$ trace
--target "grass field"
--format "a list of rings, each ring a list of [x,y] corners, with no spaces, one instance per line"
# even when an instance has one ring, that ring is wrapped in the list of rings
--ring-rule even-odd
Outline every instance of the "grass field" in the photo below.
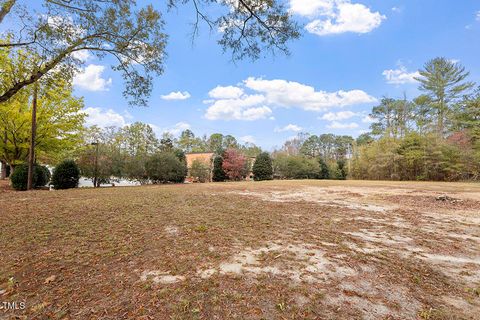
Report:
[[[346,181],[273,181],[212,184],[175,185],[54,191],[14,192],[0,187],[0,302],[26,302],[23,310],[0,310],[0,319],[341,319],[480,319],[480,188],[479,184]],[[452,198],[436,200],[442,194]]]

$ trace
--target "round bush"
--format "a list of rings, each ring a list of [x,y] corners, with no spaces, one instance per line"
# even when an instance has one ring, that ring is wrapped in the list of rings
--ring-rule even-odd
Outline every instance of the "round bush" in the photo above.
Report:
[[[79,187],[78,186],[80,175],[80,171],[76,163],[72,160],[65,160],[58,165],[54,170],[52,177],[52,184],[55,189],[66,189]]]
[[[261,152],[257,157],[253,166],[253,168],[254,180],[258,181],[267,180],[272,180],[273,176],[273,173],[272,160],[270,156],[267,152]]]
[[[22,191],[27,190],[28,172],[28,164],[21,164],[16,166],[10,178],[12,186],[14,189]],[[50,173],[47,167],[39,165],[34,165],[33,183],[33,187],[36,188],[41,187],[47,185],[50,180]]]

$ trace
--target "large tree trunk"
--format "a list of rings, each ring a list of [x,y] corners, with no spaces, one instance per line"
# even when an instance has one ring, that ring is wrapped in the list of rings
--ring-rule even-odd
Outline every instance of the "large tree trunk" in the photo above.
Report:
[[[35,149],[36,127],[36,121],[37,105],[37,101],[38,87],[35,83],[34,88],[32,106],[32,115],[31,132],[30,147],[29,152],[28,171],[27,190],[32,190],[33,188],[34,160],[35,162]]]

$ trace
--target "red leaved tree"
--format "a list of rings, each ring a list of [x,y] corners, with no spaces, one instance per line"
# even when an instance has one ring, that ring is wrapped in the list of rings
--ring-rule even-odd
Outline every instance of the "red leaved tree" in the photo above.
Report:
[[[245,156],[240,153],[235,149],[227,149],[224,153],[223,158],[223,162],[222,167],[225,173],[229,179],[234,180],[240,180],[244,177],[246,170],[246,160]]]

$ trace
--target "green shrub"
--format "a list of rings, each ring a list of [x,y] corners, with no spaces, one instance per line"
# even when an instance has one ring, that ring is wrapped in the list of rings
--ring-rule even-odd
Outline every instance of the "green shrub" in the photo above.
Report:
[[[153,155],[145,164],[146,173],[149,179],[154,183],[165,183],[169,182],[180,183],[184,181],[187,174],[187,169],[186,165],[179,160],[174,154],[167,152],[164,152]]]
[[[222,182],[226,180],[227,178],[222,166],[223,166],[223,158],[220,156],[216,156],[214,159],[213,169],[212,176],[212,180],[215,182]]]
[[[272,180],[273,176],[273,171],[272,160],[270,156],[267,152],[261,152],[257,157],[253,166],[253,168],[254,180],[258,181],[267,180]]]
[[[12,187],[17,190],[21,190],[22,191],[27,190],[28,172],[28,164],[21,164],[16,166],[13,172],[10,177]],[[33,187],[36,188],[41,187],[47,185],[50,180],[50,173],[48,169],[44,166],[38,165],[34,165],[33,183]]]
[[[321,158],[319,158],[320,171],[319,178],[320,179],[330,179],[330,171],[328,166],[326,162]]]
[[[66,189],[79,187],[78,186],[80,175],[80,171],[76,163],[72,160],[65,160],[58,165],[54,170],[52,178],[52,183],[55,189]]]
[[[282,154],[278,154],[274,160],[274,170],[275,176],[281,179],[314,179],[318,178],[320,170],[320,166],[319,162],[315,159],[309,159],[302,156],[298,156]]]
[[[201,161],[197,159],[195,159],[192,163],[191,167],[190,168],[190,173],[189,175],[194,178],[197,178],[199,182],[203,183],[209,181],[210,177],[210,168],[208,165]]]
[[[346,180],[347,176],[347,169],[345,166],[345,161],[343,160],[338,160],[337,163],[337,171],[336,178],[339,180]]]

